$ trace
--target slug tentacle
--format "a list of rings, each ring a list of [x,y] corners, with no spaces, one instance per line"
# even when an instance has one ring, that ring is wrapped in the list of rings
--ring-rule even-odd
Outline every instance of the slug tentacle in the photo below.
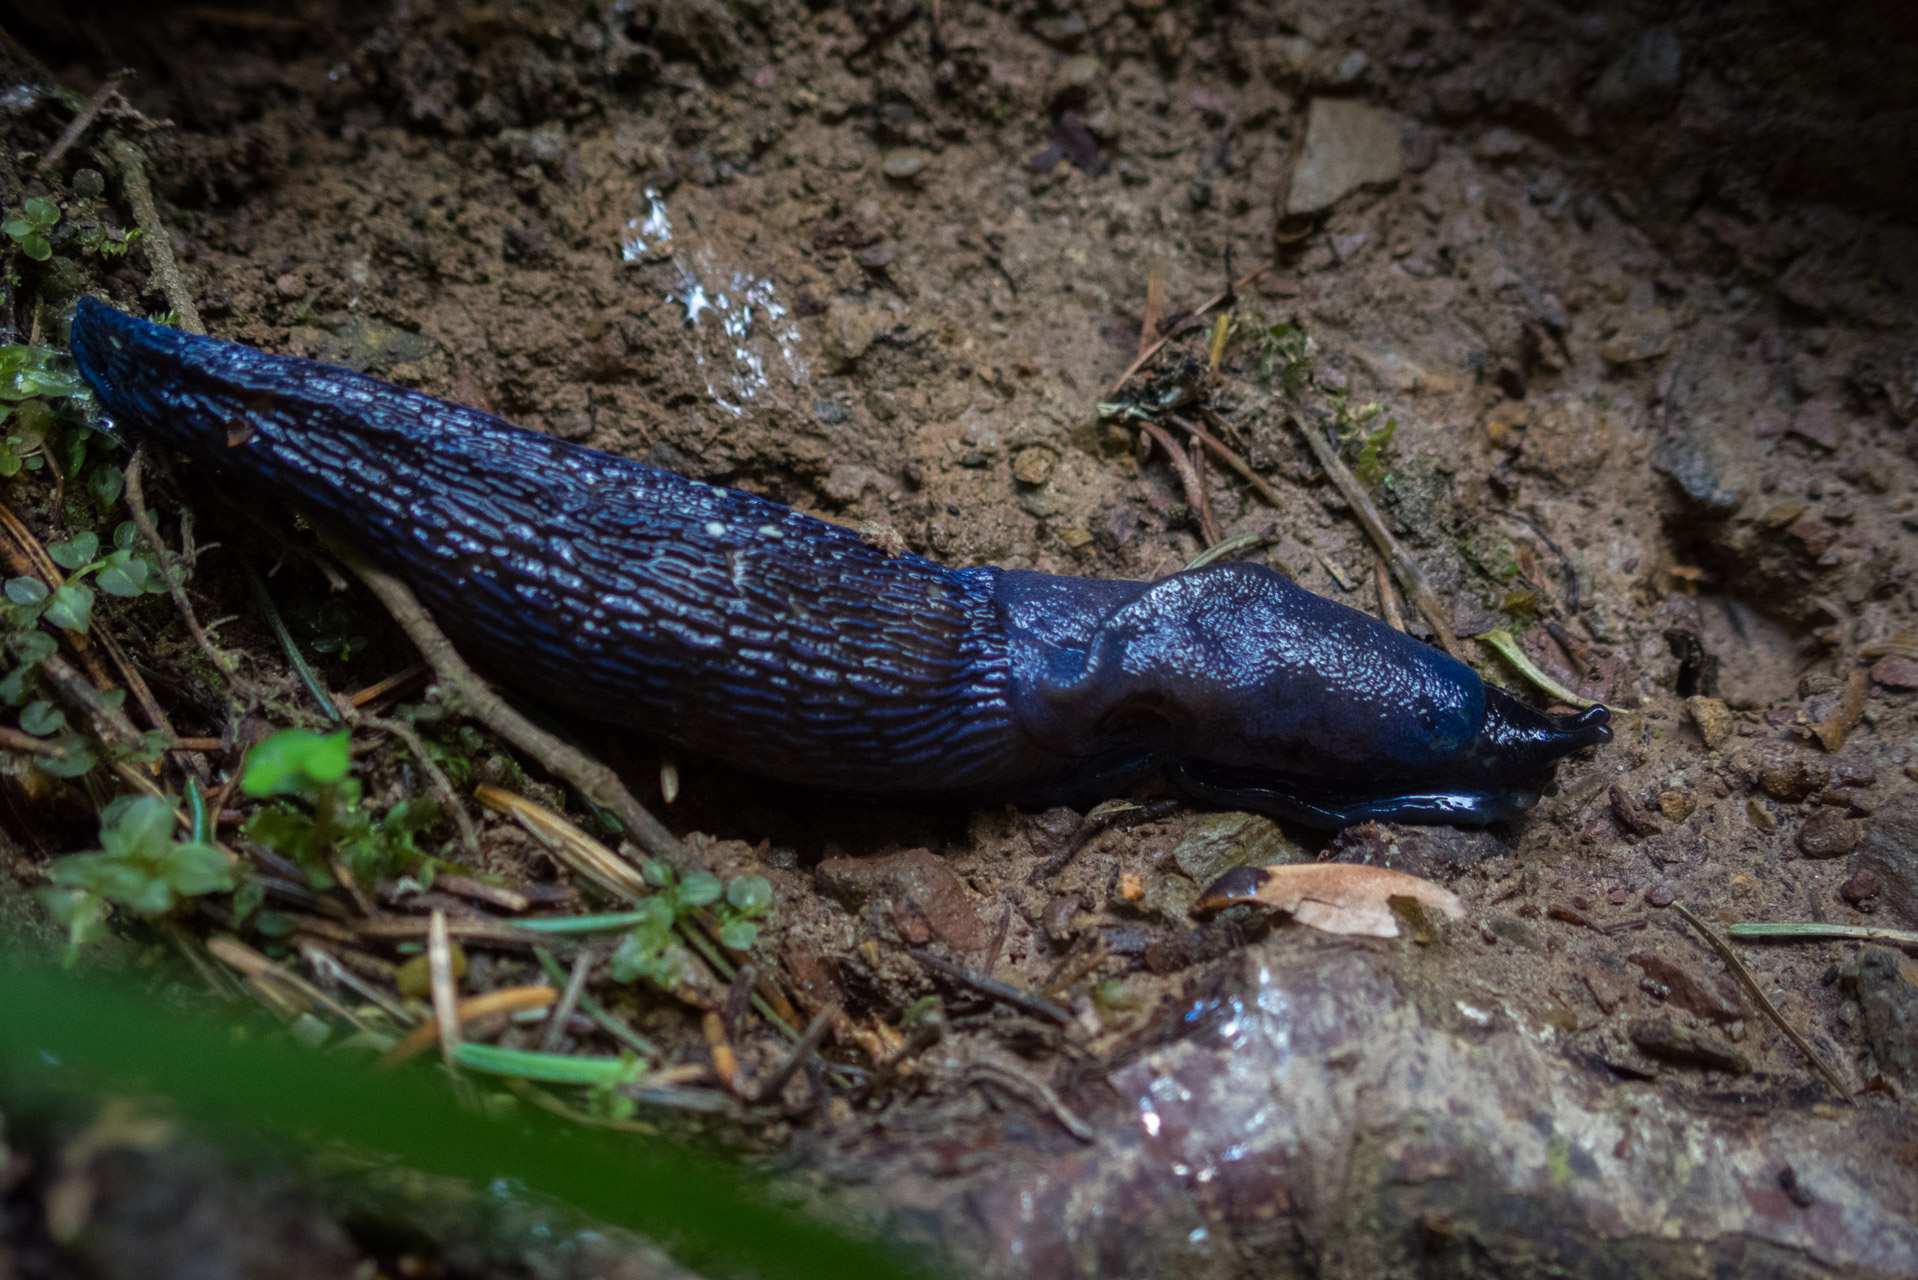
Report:
[[[444,627],[483,667],[537,698],[588,718],[622,725],[774,778],[853,794],[1092,799],[1162,767],[1194,794],[1331,827],[1371,817],[1483,823],[1514,815],[1531,803],[1559,757],[1610,738],[1602,708],[1575,720],[1546,717],[1487,687],[1464,665],[1258,566],[1220,565],[1145,584],[990,569],[951,570],[914,555],[887,555],[848,531],[774,503],[517,428],[490,416],[330,366],[176,333],[82,298],[73,324],[73,353],[105,409],[122,427],[220,467],[337,527],[406,579]]]

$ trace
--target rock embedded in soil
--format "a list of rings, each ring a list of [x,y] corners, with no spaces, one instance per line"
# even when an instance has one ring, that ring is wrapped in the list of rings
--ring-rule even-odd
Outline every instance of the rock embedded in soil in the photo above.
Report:
[[[1751,1062],[1730,1044],[1708,1033],[1683,1026],[1671,1018],[1654,1018],[1634,1021],[1627,1030],[1631,1041],[1641,1052],[1652,1058],[1680,1065],[1701,1067],[1737,1075],[1750,1074]]]
[[[1815,399],[1802,404],[1793,417],[1790,427],[1790,432],[1827,450],[1836,451],[1844,441],[1844,433],[1838,405],[1829,400]]]
[[[1881,659],[1870,668],[1871,679],[1887,689],[1903,692],[1918,688],[1918,663],[1908,658],[1894,655]]]
[[[1057,462],[1057,456],[1052,449],[1041,446],[1032,446],[1020,450],[1013,456],[1012,467],[1014,476],[1020,483],[1036,487],[1044,484],[1051,478]]]
[[[1315,98],[1309,109],[1304,146],[1293,172],[1285,201],[1288,215],[1312,215],[1328,210],[1346,195],[1363,187],[1385,185],[1396,181],[1402,171],[1401,126],[1397,115],[1353,99]]]
[[[1626,958],[1641,969],[1647,978],[1663,990],[1666,998],[1672,1005],[1714,1022],[1726,1025],[1743,1020],[1749,1012],[1742,994],[1734,981],[1725,975],[1700,973],[1687,966],[1656,953],[1636,952]]]
[[[922,847],[876,858],[836,858],[823,861],[816,870],[823,888],[855,909],[877,906],[890,920],[900,939],[910,945],[921,945],[935,939],[968,956],[985,950],[987,934],[968,893],[944,860]]]
[[[1918,1089],[1918,964],[1889,946],[1866,946],[1857,958],[1856,994],[1863,1016],[1865,1035],[1881,1073],[1908,1092]]]
[[[1625,365],[1651,359],[1670,351],[1673,326],[1670,313],[1662,306],[1627,312],[1616,332],[1602,344],[1600,354],[1604,360],[1615,365]]]
[[[1804,755],[1800,749],[1785,743],[1774,743],[1767,746],[1761,754],[1757,766],[1759,783],[1767,793],[1780,800],[1792,803],[1801,802],[1826,786],[1831,778],[1828,762]]]
[[[1807,858],[1827,859],[1845,856],[1855,848],[1863,834],[1862,824],[1858,820],[1849,818],[1835,808],[1820,806],[1809,815],[1800,830],[1797,839],[1798,846]]]
[[[1707,748],[1714,750],[1732,737],[1735,731],[1735,720],[1724,699],[1701,696],[1694,696],[1686,700],[1686,707]]]
[[[1899,927],[1918,928],[1918,794],[1906,792],[1881,807],[1864,824],[1864,833],[1848,865],[1854,879],[1866,871],[1876,877],[1879,884],[1878,899],[1889,920]]]

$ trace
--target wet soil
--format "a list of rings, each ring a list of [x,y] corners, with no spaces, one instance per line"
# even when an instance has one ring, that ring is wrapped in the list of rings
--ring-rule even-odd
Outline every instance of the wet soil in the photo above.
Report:
[[[567,437],[883,532],[942,562],[1150,579],[1202,551],[1201,516],[1164,453],[1097,408],[1141,350],[1142,323],[1165,324],[1271,258],[1225,305],[1233,335],[1209,371],[1211,320],[1180,331],[1148,372],[1179,384],[1279,498],[1273,506],[1212,458],[1201,484],[1218,532],[1316,592],[1380,613],[1379,557],[1286,418],[1269,374],[1271,325],[1309,333],[1319,385],[1396,420],[1374,492],[1466,636],[1502,627],[1556,680],[1614,709],[1617,741],[1573,763],[1527,819],[1486,833],[1370,827],[1327,837],[1173,803],[1084,837],[1081,813],[875,811],[783,792],[690,759],[666,816],[722,873],[768,875],[777,896],[760,951],[805,1012],[838,1006],[834,1053],[882,1082],[815,1107],[804,1089],[756,1136],[778,1165],[974,1266],[1040,1275],[1670,1272],[1910,1274],[1918,1171],[1918,970],[1852,942],[1741,950],[1767,997],[1858,1096],[1847,1106],[1667,904],[1707,922],[1808,921],[1918,929],[1918,434],[1918,190],[1903,171],[1913,44],[1889,6],[1815,15],[1790,7],[1277,5],[619,4],[142,6],[81,16],[18,8],[14,33],[81,98],[129,66],[111,121],[146,146],[176,249],[210,332],[274,350],[322,356]],[[1448,883],[1468,917],[1395,942],[1338,941],[1241,910],[1200,926],[1187,913],[1201,886],[1229,866],[1320,858],[1388,864]],[[106,615],[146,657],[182,734],[226,735],[225,715],[161,599]],[[279,700],[256,711],[284,724],[300,701],[228,551],[205,547],[193,590]],[[162,491],[240,544],[245,494],[178,467]],[[681,1063],[708,1062],[698,1016],[664,997],[620,996]],[[367,602],[368,648],[320,667],[332,688],[364,687],[409,660]],[[1,102],[14,152],[45,151],[68,117],[23,89]],[[85,264],[84,285],[153,312],[166,306],[139,257]],[[11,321],[49,335],[71,290],[31,267]],[[14,156],[15,182],[68,199],[78,169],[112,169],[83,139],[50,175]],[[511,826],[488,827],[489,872],[555,875]],[[982,994],[913,956],[919,948],[1043,999],[1039,1012]],[[581,727],[656,802],[658,756]],[[1386,133],[1314,134],[1324,103],[1367,103]],[[748,1076],[776,1068],[785,1042],[749,1028],[735,1046]],[[18,840],[37,855],[87,847],[50,826]],[[1481,647],[1481,670],[1512,688],[1524,682]]]

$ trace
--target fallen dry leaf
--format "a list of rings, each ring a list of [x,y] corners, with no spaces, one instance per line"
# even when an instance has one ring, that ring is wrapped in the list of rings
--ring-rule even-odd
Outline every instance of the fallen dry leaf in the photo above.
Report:
[[[1295,921],[1330,933],[1390,938],[1401,936],[1399,918],[1391,903],[1394,898],[1410,899],[1455,920],[1465,914],[1455,894],[1425,879],[1389,869],[1342,863],[1239,867],[1227,872],[1202,893],[1192,912],[1198,915],[1245,903],[1257,903],[1289,914]]]

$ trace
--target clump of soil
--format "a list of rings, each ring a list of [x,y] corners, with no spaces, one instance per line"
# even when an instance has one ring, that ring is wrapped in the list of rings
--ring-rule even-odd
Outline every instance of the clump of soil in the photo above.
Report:
[[[859,1204],[979,1265],[1033,1273],[1335,1273],[1491,1258],[1514,1270],[1693,1267],[1693,1246],[1753,1275],[1806,1263],[1887,1276],[1918,1266],[1898,1228],[1918,1198],[1912,964],[1850,941],[1740,951],[1772,1004],[1857,1096],[1848,1107],[1680,918],[1918,927],[1918,434],[1918,194],[1871,84],[1909,82],[1914,42],[1890,12],[1846,11],[1829,33],[1786,6],[1682,10],[1158,3],[787,6],[663,0],[656,4],[372,5],[23,14],[27,48],[82,99],[130,66],[102,121],[142,139],[185,276],[211,332],[273,350],[320,356],[673,470],[765,494],[945,561],[1149,579],[1203,551],[1204,520],[1313,591],[1383,615],[1378,555],[1290,425],[1270,370],[1281,325],[1309,334],[1319,386],[1397,423],[1375,456],[1374,495],[1467,636],[1503,627],[1560,684],[1615,709],[1616,742],[1568,766],[1532,816],[1489,833],[1369,826],[1327,838],[1144,795],[1129,814],[884,812],[783,793],[688,759],[667,817],[723,875],[766,875],[776,890],[759,955],[804,1014],[837,1008],[831,1056],[865,1073],[856,1089],[798,1078],[756,1133]],[[1446,882],[1468,919],[1389,942],[1337,942],[1239,910],[1201,925],[1187,909],[1228,868],[1314,858],[1383,864]],[[247,711],[278,724],[306,713],[236,564],[244,496],[180,468],[163,492],[224,526],[192,589],[271,698]],[[1277,497],[1276,505],[1202,451],[1199,495],[1104,402],[1150,338],[1174,335],[1131,388],[1176,386]],[[231,713],[161,598],[105,615],[153,672],[180,733],[232,740]],[[87,133],[49,171],[32,168],[70,119],[24,65],[6,96],[6,197],[74,194],[114,165]],[[168,306],[139,256],[24,269],[5,320],[44,339],[79,286],[153,312]],[[601,983],[688,1070],[713,1062],[697,1012]],[[411,660],[363,601],[359,656],[319,660],[330,688],[364,687]],[[491,871],[530,882],[556,873],[519,829],[480,813]],[[748,1079],[778,1068],[786,1041],[737,1019],[731,1047]],[[31,836],[14,801],[23,875],[92,835]],[[660,768],[649,749],[593,738],[640,785]],[[487,957],[475,985],[527,980],[528,962]],[[1190,326],[1184,314],[1269,258],[1271,265]],[[394,800],[419,784],[387,759],[367,770]],[[526,766],[483,745],[488,781]],[[96,208],[126,226],[116,182]],[[20,476],[6,500],[45,513]],[[1522,682],[1483,649],[1487,677]]]

